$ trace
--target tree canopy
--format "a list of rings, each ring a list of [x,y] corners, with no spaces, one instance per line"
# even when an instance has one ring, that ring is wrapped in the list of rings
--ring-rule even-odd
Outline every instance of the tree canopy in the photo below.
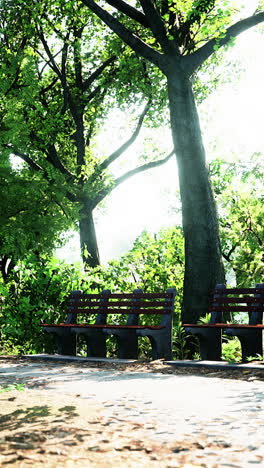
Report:
[[[83,259],[85,263],[94,266],[99,264],[99,255],[93,218],[93,210],[116,186],[138,173],[165,163],[173,153],[136,166],[117,178],[113,178],[109,172],[110,165],[118,159],[135,140],[151,107],[152,101],[150,86],[146,83],[148,79],[144,64],[134,55],[125,54],[126,60],[132,63],[133,69],[141,68],[146,78],[135,86],[127,72],[123,54],[119,60],[118,54],[122,44],[103,31],[100,22],[81,5],[70,4],[66,1],[37,3],[33,0],[27,1],[24,9],[20,3],[16,8],[12,2],[3,2],[2,17],[3,44],[1,75],[2,79],[2,112],[1,151],[7,157],[14,154],[23,160],[33,174],[38,174],[52,189],[55,197],[64,212],[69,203],[76,206],[76,220],[79,224]],[[146,102],[139,114],[136,126],[130,137],[116,150],[110,154],[94,156],[93,138],[97,133],[111,106],[133,100],[135,93],[132,89],[136,89],[138,104]],[[16,24],[14,20],[21,8],[23,13],[21,24]],[[149,96],[142,96],[139,90],[140,85],[149,90]],[[124,89],[129,86],[130,93],[124,93]]]

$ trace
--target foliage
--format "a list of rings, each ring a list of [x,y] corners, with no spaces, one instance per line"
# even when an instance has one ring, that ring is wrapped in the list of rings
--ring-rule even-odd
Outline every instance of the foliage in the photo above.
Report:
[[[197,323],[200,324],[208,324],[210,320],[211,316],[211,313],[206,314],[204,317],[200,317],[200,318]]]
[[[192,343],[192,349],[195,345],[195,343],[191,336],[186,334],[185,328],[183,327],[181,322],[176,319],[176,320],[173,327],[173,341],[172,339],[173,347],[173,359],[180,360],[184,360],[190,358],[190,343]]]
[[[230,363],[236,362],[240,362],[242,358],[241,347],[240,343],[238,338],[232,338],[234,339],[229,339],[225,342],[222,343],[222,359],[229,362]]]
[[[5,387],[4,387],[0,385],[0,394],[3,393],[15,390],[20,391],[24,391],[25,389],[24,385],[22,384],[15,384],[13,385],[9,385]]]
[[[220,232],[224,259],[225,259],[227,272],[235,272],[236,285],[239,287],[246,287],[255,286],[255,284],[263,282],[264,266],[263,250],[264,236],[263,179],[262,158],[262,154],[253,154],[249,161],[238,160],[232,163],[225,162],[218,160],[213,161],[211,165],[211,172],[214,188],[218,203],[220,219]]]
[[[262,355],[258,354],[255,356],[251,356],[247,357],[247,361],[264,361],[264,354]]]
[[[145,231],[136,239],[131,250],[119,260],[109,262],[110,269],[112,277],[122,277],[118,268],[125,266],[127,273],[127,278],[130,283],[130,287],[140,288],[149,292],[161,292],[170,287],[179,287],[181,292],[183,276],[184,252],[184,243],[181,227],[175,227],[162,230],[157,234],[152,234]],[[122,288],[126,285],[118,285]],[[112,271],[115,272],[112,276]]]
[[[21,262],[16,266],[11,276],[12,280],[5,284],[0,282],[0,295],[1,299],[0,318],[2,348],[7,352],[12,349],[19,353],[41,352],[45,343],[51,343],[50,338],[41,333],[39,325],[42,320],[46,321],[53,320],[59,321],[64,319],[63,309],[66,298],[71,291],[80,287],[81,277],[77,268],[59,262],[55,259],[48,260],[44,257],[37,257],[32,253],[23,263]]]
[[[70,206],[65,204],[63,211],[57,197],[56,193],[46,181],[37,174],[31,174],[27,169],[14,169],[7,158],[2,157],[0,164],[0,188],[1,192],[0,217],[0,257],[5,257],[11,259],[14,264],[27,256],[29,251],[34,251],[36,254],[46,252],[51,254],[55,245],[59,243],[59,234],[70,227],[72,223],[73,212]]]

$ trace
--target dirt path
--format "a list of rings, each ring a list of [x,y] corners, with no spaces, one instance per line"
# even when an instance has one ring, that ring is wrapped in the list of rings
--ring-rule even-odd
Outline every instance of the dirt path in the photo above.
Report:
[[[40,375],[27,373],[28,368],[32,370],[32,363],[13,359],[0,359],[0,384],[2,389],[12,385],[19,386],[24,385],[24,391],[14,390],[0,393],[0,466],[25,467],[29,466],[50,468],[55,467],[159,467],[163,468],[201,466],[207,467],[230,466],[237,467],[252,466],[252,463],[261,465],[264,459],[258,441],[263,439],[263,426],[260,415],[260,392],[263,388],[263,371],[224,372],[200,371],[196,374],[194,370],[174,369],[159,362],[148,364],[119,365],[99,364],[60,364],[39,362]],[[183,418],[180,405],[178,409],[179,427],[176,419],[170,420],[166,405],[160,411],[160,415],[152,410],[147,397],[140,399],[139,395],[134,400],[127,398],[128,393],[117,399],[111,397],[109,372],[119,377],[121,384],[121,376],[130,376],[129,387],[134,382],[131,377],[149,374],[151,378],[146,385],[154,381],[151,376],[155,374],[164,375],[160,385],[166,377],[177,376],[182,379],[182,390],[191,383],[189,378],[196,378],[195,382],[200,382],[213,390],[230,384],[235,391],[240,388],[243,394],[248,398],[245,392],[254,390],[257,403],[251,409],[257,409],[255,418],[250,415],[250,428],[245,413],[216,417],[194,417],[193,421]],[[245,431],[253,431],[258,434],[255,447],[247,446],[244,440],[248,434],[242,435],[241,443],[230,440],[230,427],[235,432],[235,426],[240,419]],[[106,392],[109,385],[109,400],[105,400],[99,395],[92,393],[94,387],[88,388],[92,376],[99,375],[104,383]],[[80,392],[72,392],[70,385],[77,381],[81,382]],[[87,379],[85,389],[81,380],[83,372]],[[53,377],[48,379],[49,372]]]

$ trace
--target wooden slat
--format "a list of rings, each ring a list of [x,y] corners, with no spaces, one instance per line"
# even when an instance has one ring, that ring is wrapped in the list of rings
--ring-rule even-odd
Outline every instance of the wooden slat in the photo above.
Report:
[[[172,302],[171,300],[165,302],[163,299],[163,302],[159,301],[136,301],[138,302],[132,301],[111,301],[104,303],[103,303],[99,301],[89,301],[83,300],[85,301],[75,301],[75,303],[73,303],[73,306],[84,308],[85,307],[114,307],[118,306],[121,307],[123,306],[128,308],[137,307],[145,308],[150,307],[171,307],[173,303]]]
[[[250,306],[245,306],[239,305],[241,306],[232,306],[224,305],[222,306],[213,306],[209,308],[209,311],[212,312],[244,312],[263,311],[263,305],[257,306],[258,305]]]
[[[55,324],[57,325],[51,324],[53,325],[45,324],[41,324],[42,327],[46,327],[69,328],[79,328],[77,329],[84,328],[96,328],[100,329],[104,328],[111,329],[111,328],[116,329],[155,329],[157,330],[167,328],[164,326],[158,326],[138,325],[127,325],[123,324],[117,325],[104,324],[100,325],[94,324]]]
[[[103,294],[99,293],[101,294],[83,294],[79,295],[83,298],[92,299],[102,299],[106,298],[121,299],[130,299],[135,298],[150,299],[157,298],[164,299],[168,298],[172,299],[173,295],[172,293],[117,293]],[[78,295],[76,296],[71,296],[73,297],[78,297],[76,298],[80,297]]]
[[[220,297],[218,298],[214,298],[213,303],[236,303],[259,303],[261,304],[264,303],[264,297],[258,297],[260,298],[254,297],[234,298],[233,296],[232,298],[226,297]]]
[[[222,295],[235,294],[253,294],[255,293],[264,294],[264,288],[229,288],[225,289],[215,289],[214,288],[213,293]]]
[[[127,315],[132,313],[135,314],[154,315],[164,315],[169,314],[171,313],[171,309],[167,310],[163,308],[159,309],[153,308],[141,310],[143,309],[133,309],[133,312],[132,312],[128,309],[117,309],[110,307],[111,308],[107,308],[104,312],[103,308],[100,312],[103,314],[106,313],[107,315],[114,314],[123,314]],[[84,314],[88,315],[91,314],[98,314],[98,309],[91,309],[73,308],[72,311],[73,313]]]

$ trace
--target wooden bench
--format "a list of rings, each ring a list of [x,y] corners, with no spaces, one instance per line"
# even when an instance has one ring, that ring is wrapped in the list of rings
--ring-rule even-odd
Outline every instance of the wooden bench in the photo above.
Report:
[[[237,336],[240,340],[242,351],[242,361],[246,362],[248,357],[255,356],[258,354],[263,355],[263,351],[262,330],[264,329],[263,320],[264,294],[264,284],[257,284],[255,288],[226,288],[224,284],[219,284],[215,288],[209,310],[211,314],[208,324],[182,324],[185,329],[186,333],[197,336],[199,340],[201,356],[202,360],[221,360],[222,350],[222,332],[229,336]],[[248,324],[230,323],[224,323],[224,317],[233,313],[244,312],[248,314]]]
[[[150,340],[152,347],[152,356],[153,360],[162,358],[171,359],[172,349],[172,323],[176,290],[172,288],[163,293],[144,293],[140,290],[136,290],[132,293],[112,293],[108,289],[99,294],[84,294],[80,291],[75,291],[70,295],[68,303],[68,314],[65,322],[58,324],[40,324],[44,331],[54,334],[57,339],[58,353],[65,355],[76,355],[77,335],[83,335],[87,345],[87,357],[106,357],[106,339],[108,335],[116,336],[118,344],[118,358],[125,359],[138,359],[138,336],[147,336]],[[160,316],[159,325],[153,325],[150,320],[150,316]],[[141,324],[139,319],[143,317],[147,319],[148,324]],[[114,323],[108,323],[109,318]]]

